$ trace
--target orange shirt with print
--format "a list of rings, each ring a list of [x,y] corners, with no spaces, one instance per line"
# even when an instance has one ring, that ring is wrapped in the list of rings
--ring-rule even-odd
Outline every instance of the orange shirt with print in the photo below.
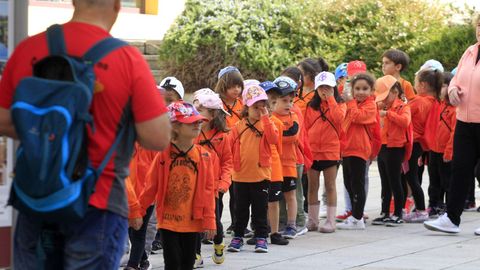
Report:
[[[297,177],[297,172],[296,168],[297,160],[297,154],[298,142],[301,128],[299,118],[295,112],[291,111],[289,114],[285,115],[274,114],[277,118],[281,120],[283,124],[283,129],[280,130],[283,135],[283,139],[282,144],[283,152],[281,155],[282,169],[283,173],[283,177]]]
[[[429,115],[430,110],[436,100],[435,97],[427,95],[417,95],[416,97],[408,102],[411,112],[411,117],[413,128],[413,134],[414,142],[418,142],[420,138],[424,135],[425,131],[426,122]]]
[[[396,147],[404,147],[407,143],[407,134],[408,128],[411,123],[411,116],[410,107],[397,98],[393,103],[391,107],[387,111],[387,115],[381,118],[381,135],[382,145],[386,145],[391,148]]]
[[[405,96],[407,99],[409,101],[415,98],[416,96],[416,94],[412,85],[410,82],[402,78],[401,78],[397,81],[399,81],[402,88],[404,92]]]
[[[281,157],[283,150],[282,144],[283,138],[282,134],[280,131],[284,129],[282,121],[273,115],[270,118],[279,132],[278,133],[278,138],[279,136],[278,143],[276,144],[271,144],[271,156],[272,160],[271,171],[271,177],[270,181],[273,182],[282,182],[283,180],[282,166]]]
[[[298,107],[300,110],[302,114],[302,117],[305,117],[306,110],[309,102],[311,101],[314,96],[315,91],[314,90],[310,92],[305,94],[304,92],[303,95],[301,98],[299,96],[295,97],[294,101],[294,105]]]
[[[437,153],[443,153],[446,160],[452,160],[453,152],[453,142],[455,130],[456,120],[456,109],[454,106],[450,105],[445,102],[442,102],[440,111],[441,111],[439,120],[436,131],[436,140],[434,146],[431,150]]]
[[[343,127],[346,132],[342,157],[349,157],[353,156],[361,158],[365,160],[369,160],[372,151],[370,134],[368,132],[368,126],[377,122],[376,118],[377,108],[374,97],[372,96],[361,102],[354,100],[347,102],[347,112]]]
[[[307,130],[312,154],[314,160],[333,160],[335,161],[340,160],[340,140],[342,124],[346,114],[346,106],[344,103],[338,104],[333,96],[331,96],[325,101],[321,101],[320,108],[314,110],[311,106],[307,107],[305,118],[305,129]]]
[[[232,128],[242,119],[241,114],[244,106],[242,100],[238,97],[234,102],[232,106],[229,105],[222,99],[224,109],[231,115],[226,117],[227,123],[227,127],[231,129]]]

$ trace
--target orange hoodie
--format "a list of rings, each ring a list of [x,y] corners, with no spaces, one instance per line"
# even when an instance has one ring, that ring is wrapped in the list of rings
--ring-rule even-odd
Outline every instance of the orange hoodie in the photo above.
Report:
[[[296,113],[292,111],[287,115],[281,115],[274,113],[275,116],[282,121],[283,125],[282,129],[279,129],[283,135],[283,139],[282,144],[283,152],[281,155],[281,160],[283,173],[283,177],[297,177],[297,173],[296,166],[298,160],[297,157],[298,142],[301,128],[299,118]]]
[[[272,144],[270,145],[272,154],[271,177],[270,181],[273,182],[283,182],[282,164],[281,160],[281,156],[283,152],[283,144],[282,146],[283,136],[281,130],[283,130],[283,125],[282,121],[277,118],[276,116],[272,115],[270,118],[279,132],[278,133],[278,143],[276,144]]]
[[[386,145],[391,148],[396,147],[403,147],[408,143],[407,135],[408,129],[411,122],[411,116],[410,107],[397,98],[387,112],[386,116],[381,118],[381,122],[383,119],[383,126],[381,132],[382,144]]]
[[[129,209],[129,219],[139,218],[143,218],[141,206],[138,200],[137,196],[133,187],[132,182],[130,176],[125,179],[126,187]]]
[[[346,112],[346,104],[338,104],[333,96],[327,99],[327,101],[322,101],[319,110],[315,110],[311,107],[307,107],[305,118],[305,127],[308,133],[309,141],[312,153],[313,160],[340,160],[340,141],[342,129],[342,125]]]
[[[416,97],[408,102],[411,112],[411,119],[413,126],[413,136],[414,142],[419,142],[425,132],[425,125],[431,108],[436,100],[434,96],[421,95],[417,95]]]
[[[431,150],[437,153],[444,153],[444,158],[447,160],[452,160],[453,152],[453,141],[455,129],[456,121],[456,109],[454,106],[450,105],[445,102],[442,102],[441,107],[441,112],[440,117],[437,128],[437,135],[434,146]]]
[[[368,132],[369,125],[377,123],[376,118],[377,108],[373,95],[360,103],[355,100],[347,101],[347,111],[344,123],[344,129],[346,133],[343,152],[343,157],[355,156],[367,160],[370,158],[372,149],[370,136]]]
[[[296,106],[300,109],[302,117],[305,117],[306,109],[307,111],[308,104],[312,99],[314,96],[315,91],[311,91],[311,92],[304,94],[306,93],[303,93],[303,97],[301,99],[299,96],[295,97],[294,104]]]
[[[157,227],[161,228],[164,223],[164,210],[166,206],[166,200],[167,196],[180,197],[173,201],[178,202],[188,191],[193,192],[191,209],[188,205],[188,212],[192,215],[190,219],[172,217],[173,222],[177,222],[182,223],[183,227],[173,228],[168,229],[180,232],[200,232],[206,230],[216,230],[214,183],[215,176],[214,167],[215,158],[207,149],[195,144],[188,154],[196,163],[196,179],[182,179],[185,177],[170,173],[172,169],[172,154],[177,152],[171,144],[168,148],[157,154],[147,174],[147,187],[141,195],[139,199],[143,214],[152,203],[156,200]],[[172,177],[177,180],[179,176],[183,184],[180,186],[180,190],[175,189],[176,192],[167,194]],[[182,213],[179,206],[178,213],[179,217]],[[167,220],[166,224],[171,225]]]
[[[136,142],[134,150],[134,154],[130,163],[130,174],[129,178],[131,179],[131,184],[134,190],[136,195],[139,196],[143,191],[146,185],[146,175],[155,157],[158,152],[145,149]]]
[[[202,132],[196,139],[195,144],[203,145],[206,149],[211,151],[212,155],[214,154],[218,157],[217,161],[215,165],[216,176],[215,187],[215,194],[218,194],[218,190],[221,189],[227,191],[231,184],[231,178],[233,167],[233,158],[231,148],[231,138],[228,133],[224,132],[217,131],[215,128],[211,130],[206,132]]]
[[[254,131],[247,126],[247,119],[243,119],[231,130],[232,142],[233,146],[232,148],[234,169],[233,174],[233,181],[244,182],[259,182],[266,179],[271,180],[271,167],[272,163],[271,156],[271,144],[278,145],[278,131],[268,115],[261,116],[261,120],[255,123],[254,126],[258,131]]]
[[[223,99],[222,100],[224,109],[231,115],[226,117],[227,123],[227,127],[230,128],[234,127],[242,118],[241,115],[243,108],[243,103],[241,99],[237,98],[232,106],[227,105]]]

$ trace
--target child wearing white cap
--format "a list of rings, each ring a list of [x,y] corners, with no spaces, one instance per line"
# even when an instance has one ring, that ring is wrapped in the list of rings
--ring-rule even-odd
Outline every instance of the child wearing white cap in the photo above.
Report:
[[[185,90],[184,92],[183,84],[177,78],[173,77],[165,77],[157,87],[162,93],[164,97],[165,102],[167,106],[173,102],[183,100],[184,98]]]

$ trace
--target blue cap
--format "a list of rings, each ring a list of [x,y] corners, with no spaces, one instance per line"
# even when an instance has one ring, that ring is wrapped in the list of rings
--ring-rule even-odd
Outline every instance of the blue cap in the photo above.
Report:
[[[335,73],[335,80],[338,80],[343,77],[347,77],[347,63],[342,63],[336,68]]]
[[[235,72],[240,72],[239,69],[233,66],[228,66],[220,70],[220,71],[218,75],[218,79],[219,79],[223,76],[228,73]]]
[[[280,76],[274,80],[274,84],[276,85],[278,89],[278,93],[282,96],[284,96],[296,91],[297,87],[297,83],[295,81],[288,77],[284,76]]]
[[[277,85],[270,81],[266,81],[261,83],[260,84],[259,86],[263,88],[265,91],[266,92],[270,91],[271,90],[277,90],[278,92],[278,88]]]
[[[456,75],[458,68],[459,67],[456,67],[450,72],[454,75]]]

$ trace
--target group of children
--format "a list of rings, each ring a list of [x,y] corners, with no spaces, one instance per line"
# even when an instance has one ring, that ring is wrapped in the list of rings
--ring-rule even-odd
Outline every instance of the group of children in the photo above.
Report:
[[[294,67],[287,68],[273,81],[244,80],[238,68],[229,66],[220,70],[215,90],[205,88],[194,92],[192,104],[183,100],[185,92],[180,81],[173,77],[164,78],[159,87],[168,105],[168,112],[172,125],[172,138],[170,146],[162,152],[152,152],[137,146],[130,166],[131,174],[127,182],[132,227],[129,232],[132,249],[127,269],[145,269],[149,258],[144,250],[146,230],[150,217],[154,211],[162,240],[165,269],[191,269],[202,265],[200,242],[214,241],[213,261],[219,265],[225,261],[225,251],[238,252],[242,249],[246,235],[251,233],[247,228],[249,221],[254,236],[246,243],[254,245],[255,252],[268,253],[268,237],[271,244],[287,245],[290,240],[309,231],[332,233],[337,229],[365,229],[365,205],[368,189],[368,172],[373,160],[377,159],[381,179],[382,193],[381,216],[372,220],[373,225],[397,226],[404,222],[423,222],[433,215],[441,214],[447,199],[455,124],[455,108],[449,104],[446,88],[453,74],[446,72],[438,61],[430,60],[417,72],[413,86],[399,75],[408,67],[409,58],[403,51],[393,49],[385,52],[382,57],[383,77],[376,79],[368,72],[365,63],[358,61],[340,64],[334,73],[328,72],[328,66],[323,59],[306,59]],[[227,247],[224,243],[224,229],[222,225],[223,195],[230,192],[230,209],[232,224],[226,231],[232,231],[232,239]],[[342,164],[346,207],[345,213],[337,216],[337,201],[336,178]],[[427,163],[430,177],[429,204],[426,208],[419,170],[421,160]],[[323,171],[326,214],[325,224],[319,224],[320,201],[318,192],[320,188],[320,175]],[[410,195],[415,200],[415,211],[406,211],[405,205]],[[395,206],[391,210],[392,195]],[[427,153],[426,161],[421,158]]]

